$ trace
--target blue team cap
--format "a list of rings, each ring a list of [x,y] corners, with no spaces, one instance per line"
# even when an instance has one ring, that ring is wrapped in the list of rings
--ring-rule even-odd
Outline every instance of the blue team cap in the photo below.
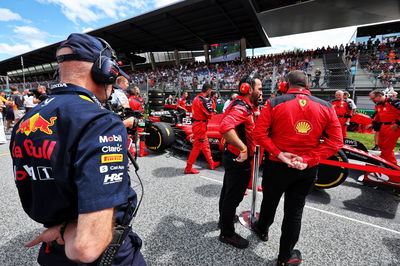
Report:
[[[72,54],[68,54],[57,56],[57,62],[60,63],[66,61],[70,61],[74,60],[91,62],[94,63],[100,56],[104,56],[112,59],[115,63],[114,67],[118,74],[123,76],[129,80],[130,80],[130,76],[125,73],[119,66],[119,65],[116,61],[116,56],[115,52],[109,44],[103,39],[86,34],[72,33],[66,40],[62,42],[58,48],[59,49],[66,47],[71,48],[73,52]]]
[[[108,43],[104,40],[87,34],[83,34],[73,33],[66,40],[62,42],[58,48],[59,49],[66,47],[73,49],[73,54],[57,56],[58,63],[74,60],[83,61],[94,62],[98,59],[100,55],[108,57],[116,60],[115,52]]]

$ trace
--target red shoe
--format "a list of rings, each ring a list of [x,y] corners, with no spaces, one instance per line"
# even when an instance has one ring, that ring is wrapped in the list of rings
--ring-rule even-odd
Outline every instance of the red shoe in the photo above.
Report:
[[[149,155],[149,152],[143,151],[142,150],[139,154],[139,157],[143,157]]]
[[[194,168],[185,168],[184,173],[185,174],[199,174],[200,172],[200,171]]]
[[[246,190],[244,194],[244,195],[248,195],[248,191]]]
[[[262,186],[260,184],[257,189],[257,191],[263,191]]]
[[[214,163],[210,164],[210,166],[209,166],[211,170],[213,170],[219,166],[220,164],[220,162],[212,162]]]

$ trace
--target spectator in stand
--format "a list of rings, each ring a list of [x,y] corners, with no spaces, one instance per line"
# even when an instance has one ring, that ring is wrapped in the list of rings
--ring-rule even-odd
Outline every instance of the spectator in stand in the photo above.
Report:
[[[335,111],[341,126],[343,139],[345,139],[347,135],[347,128],[350,124],[350,120],[352,116],[352,109],[349,102],[344,100],[344,93],[342,90],[338,90],[335,94],[335,100],[331,101],[331,103]]]
[[[320,86],[319,82],[322,72],[320,70],[320,68],[316,68],[315,72],[314,73],[314,78],[313,82],[314,86],[312,87],[317,88],[317,87],[320,88]]]
[[[309,85],[312,81],[312,75],[313,71],[312,70],[312,66],[309,66],[306,71],[308,79],[308,81]]]
[[[224,103],[223,109],[223,113],[224,113],[230,104],[238,95],[237,93],[232,93],[231,97]]]

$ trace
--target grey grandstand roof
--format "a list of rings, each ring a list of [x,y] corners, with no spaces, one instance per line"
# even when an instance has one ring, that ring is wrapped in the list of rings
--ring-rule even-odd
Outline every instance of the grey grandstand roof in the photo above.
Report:
[[[187,0],[89,32],[90,35],[97,36],[107,40],[117,52],[126,54],[153,51],[192,50],[202,50],[204,44],[208,44],[238,40],[244,36],[247,41],[247,48],[253,48],[269,46],[268,37],[274,37],[319,30],[399,19],[400,2],[396,0],[286,0]],[[10,71],[22,68],[20,57],[23,56],[25,68],[49,63],[54,61],[56,49],[60,43],[56,43],[0,62],[0,75],[4,75]]]

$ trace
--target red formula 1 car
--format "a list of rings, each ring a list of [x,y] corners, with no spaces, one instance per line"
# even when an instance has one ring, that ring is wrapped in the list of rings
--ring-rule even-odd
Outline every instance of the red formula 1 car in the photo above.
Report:
[[[376,186],[388,186],[400,191],[400,167],[370,153],[362,143],[346,138],[344,147],[336,154],[320,165],[316,187],[324,189],[335,187],[341,184],[346,180],[350,168],[358,169],[366,173],[363,178],[358,180],[369,183],[373,182]],[[174,109],[169,111],[155,112],[148,118],[152,121],[146,128],[146,132],[150,134],[146,138],[146,144],[149,149],[155,151],[161,151],[169,147],[172,147],[181,151],[190,152],[193,141],[192,127],[191,122],[190,113],[183,119],[182,123],[178,123],[178,114]],[[220,158],[224,148],[224,140],[219,132],[219,127],[223,114],[217,114],[209,121],[207,134],[213,155],[216,160]],[[357,164],[349,163],[349,159],[357,162]],[[385,170],[389,170],[389,173]]]

